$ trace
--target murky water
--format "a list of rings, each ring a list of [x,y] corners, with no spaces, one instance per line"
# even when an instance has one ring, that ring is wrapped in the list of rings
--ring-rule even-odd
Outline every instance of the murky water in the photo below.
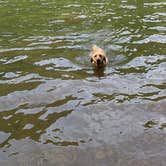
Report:
[[[76,1],[70,0],[50,1],[15,1],[0,1],[0,165],[36,165],[90,165],[120,165],[166,165],[166,66],[166,2],[157,0],[147,1],[111,1],[107,0],[93,1]],[[90,63],[89,52],[92,44],[96,44],[105,49],[110,62],[104,70],[94,70]]]

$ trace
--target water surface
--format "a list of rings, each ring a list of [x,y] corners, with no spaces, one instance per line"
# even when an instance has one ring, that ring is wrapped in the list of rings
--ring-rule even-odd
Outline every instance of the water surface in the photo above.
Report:
[[[0,1],[0,165],[55,165],[111,165],[156,165],[166,165],[166,108],[166,46],[166,2],[157,0],[147,1],[110,1],[106,0],[94,1],[68,0],[54,1],[15,1]],[[101,70],[94,69],[90,63],[89,54],[92,44],[97,44],[105,50],[110,62],[106,68]]]

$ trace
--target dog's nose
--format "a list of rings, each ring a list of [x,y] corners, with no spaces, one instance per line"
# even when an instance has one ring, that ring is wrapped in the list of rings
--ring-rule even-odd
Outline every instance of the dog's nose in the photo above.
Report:
[[[100,59],[97,59],[97,64],[100,64]]]

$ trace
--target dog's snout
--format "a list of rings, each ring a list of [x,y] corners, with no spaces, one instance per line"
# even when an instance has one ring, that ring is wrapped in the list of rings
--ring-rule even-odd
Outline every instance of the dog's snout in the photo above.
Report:
[[[100,64],[100,59],[97,59],[97,64]]]

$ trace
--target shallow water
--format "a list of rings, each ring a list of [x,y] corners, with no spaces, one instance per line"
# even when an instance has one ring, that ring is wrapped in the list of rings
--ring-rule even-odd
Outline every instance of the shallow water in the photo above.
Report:
[[[166,151],[165,147],[166,137],[166,54],[166,14],[165,10],[166,6],[165,1],[110,1],[106,0],[96,1],[45,1],[7,1],[0,1],[0,165],[53,165],[57,164],[64,165],[111,165],[166,165]],[[89,52],[92,44],[97,44],[105,50],[110,62],[106,68],[98,70],[93,68],[90,63]]]

